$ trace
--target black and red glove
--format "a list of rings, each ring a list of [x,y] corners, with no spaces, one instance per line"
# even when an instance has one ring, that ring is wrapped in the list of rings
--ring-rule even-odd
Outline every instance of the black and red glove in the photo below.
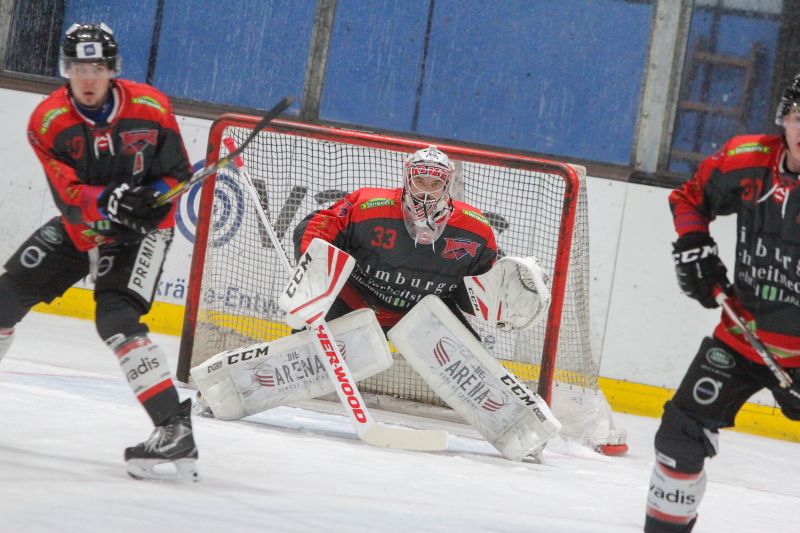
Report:
[[[673,253],[678,283],[684,294],[698,301],[706,308],[714,308],[718,307],[713,291],[715,286],[720,286],[726,293],[732,287],[727,277],[727,269],[718,256],[717,245],[708,233],[700,232],[693,232],[680,237],[673,245]]]
[[[106,215],[109,220],[125,226],[141,234],[145,234],[155,230],[171,209],[171,202],[159,207],[155,202],[159,194],[154,188],[143,186],[134,186],[124,183],[109,185],[98,198],[98,206]]]

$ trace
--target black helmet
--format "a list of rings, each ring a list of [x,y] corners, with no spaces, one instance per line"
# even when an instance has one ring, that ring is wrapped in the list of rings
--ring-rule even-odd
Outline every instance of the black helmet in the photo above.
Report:
[[[121,59],[118,52],[118,47],[112,31],[105,23],[89,24],[75,23],[67,30],[61,46],[60,69],[61,76],[66,78],[69,65],[74,62],[103,63],[117,76],[121,68]]]
[[[775,120],[776,125],[783,126],[783,117],[788,114],[792,107],[796,105],[800,105],[800,74],[797,74],[786,88],[780,100],[776,111]]]

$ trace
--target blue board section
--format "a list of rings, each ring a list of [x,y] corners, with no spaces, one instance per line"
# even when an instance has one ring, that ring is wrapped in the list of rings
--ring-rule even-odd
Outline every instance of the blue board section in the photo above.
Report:
[[[321,109],[323,119],[559,155],[622,164],[630,162],[653,6],[649,3],[632,3],[616,0],[577,0],[435,1],[427,56],[423,62],[429,0],[371,2],[339,0]],[[416,129],[412,128],[417,107]]]
[[[699,101],[720,107],[736,107],[744,105],[745,112],[743,121],[728,114],[712,114],[678,110],[673,136],[672,149],[711,155],[731,137],[738,134],[775,131],[773,121],[776,105],[772,98],[771,88],[780,24],[779,20],[761,19],[733,14],[719,16],[718,31],[713,32],[714,14],[697,7],[693,15],[686,55],[681,100]],[[693,54],[699,43],[702,50],[711,50],[715,53],[742,59],[751,57],[755,46],[756,60],[750,96],[743,95],[745,69],[730,66],[702,64],[693,69]],[[679,173],[688,179],[696,166],[696,162],[672,158],[668,170]]]
[[[385,130],[405,132],[599,162],[630,165],[654,7],[652,0],[337,0],[320,109],[320,119]],[[89,22],[105,21],[115,30],[123,55],[123,76],[142,82],[146,79],[154,25],[163,4],[153,83],[172,97],[265,110],[288,93],[298,97],[292,111],[299,110],[318,0],[291,0],[207,2],[184,0],[145,0],[127,4],[97,0],[65,0],[64,29],[77,20]],[[780,21],[736,11],[712,13],[701,6],[694,9],[687,55],[700,37],[715,40],[711,49],[718,53],[746,57],[755,43],[761,49],[744,124],[722,115],[678,114],[674,130],[674,148],[710,153],[734,133],[763,131],[774,104],[768,101]],[[685,83],[680,98],[726,106],[742,99],[742,73],[734,69],[716,68],[704,84],[702,76]],[[686,161],[670,161],[670,169],[685,173],[692,166]],[[684,75],[691,69],[688,54]]]
[[[290,93],[297,96],[296,109],[302,92],[316,7],[315,0],[275,0],[268,2],[244,0],[231,0],[224,2],[169,1],[165,3],[158,50],[158,57],[153,83],[171,96],[260,109],[270,109],[276,101]]]
[[[338,0],[319,116],[326,120],[365,125],[399,131],[412,131],[412,122],[416,101],[416,93],[420,80],[429,4],[428,0],[388,0],[367,2],[362,0]]]
[[[142,0],[130,3],[104,1],[100,0],[83,0],[75,1],[67,0],[65,4],[64,23],[61,35],[75,22],[88,23],[104,22],[111,27],[119,46],[122,59],[122,77],[145,83],[146,78],[156,11],[156,0]]]

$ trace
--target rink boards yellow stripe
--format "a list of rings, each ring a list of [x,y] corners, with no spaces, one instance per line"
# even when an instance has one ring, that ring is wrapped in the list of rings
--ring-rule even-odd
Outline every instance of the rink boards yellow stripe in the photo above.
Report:
[[[654,386],[634,383],[601,377],[598,382],[613,410],[641,416],[660,417],[663,410],[663,405],[672,395],[674,391]],[[800,422],[793,422],[785,418],[777,408],[748,403],[740,411],[736,419],[736,431],[796,442],[800,442]],[[33,308],[36,311],[93,320],[94,316],[94,302],[91,290],[73,288],[50,304],[41,304]],[[180,335],[182,326],[184,309],[183,305],[156,302],[151,312],[144,319],[152,331],[165,334]],[[507,367],[525,380],[534,379],[538,376],[538,369],[532,365],[523,365],[519,363],[508,363]],[[567,376],[555,377],[560,381],[573,381]]]

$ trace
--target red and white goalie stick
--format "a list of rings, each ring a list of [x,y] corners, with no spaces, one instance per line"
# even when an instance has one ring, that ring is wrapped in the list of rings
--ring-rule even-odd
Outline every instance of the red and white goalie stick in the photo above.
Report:
[[[316,297],[289,313],[289,324],[304,325],[308,328],[318,355],[325,367],[329,377],[336,386],[337,395],[361,440],[374,446],[420,451],[442,451],[447,449],[447,432],[440,430],[429,430],[396,428],[376,423],[366,406],[349,369],[332,335],[324,318],[332,299],[324,306],[324,297]],[[287,254],[263,208],[257,192],[240,154],[233,161],[244,182],[262,224],[289,275],[293,275],[293,280],[302,275],[302,269],[296,269],[292,266]],[[336,293],[335,288],[344,284],[354,262],[349,255],[329,244],[326,258],[329,269],[329,282],[328,293]],[[230,153],[237,149],[232,138],[224,138],[223,143]],[[301,322],[296,322],[295,315],[308,316]]]

